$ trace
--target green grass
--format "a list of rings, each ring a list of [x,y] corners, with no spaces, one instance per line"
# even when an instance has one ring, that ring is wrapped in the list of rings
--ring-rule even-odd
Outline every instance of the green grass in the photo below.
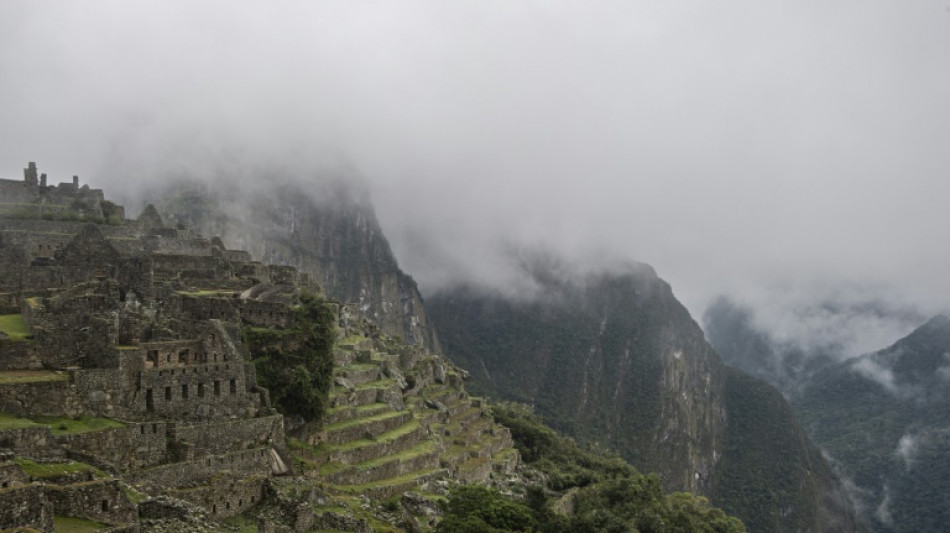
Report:
[[[0,315],[0,332],[2,332],[9,336],[11,340],[25,340],[31,336],[29,329],[25,323],[21,314],[8,314],[6,315]]]
[[[360,470],[367,470],[391,462],[411,459],[431,452],[437,450],[437,443],[434,441],[427,441],[407,449],[395,454],[384,455],[357,465]]]
[[[111,527],[106,524],[91,520],[81,518],[60,516],[56,515],[54,518],[54,533],[83,533],[99,531]]]
[[[19,429],[34,427],[39,427],[40,425],[28,419],[19,417],[6,413],[0,412],[0,430]]]
[[[41,382],[69,382],[72,376],[66,372],[62,372],[43,370],[28,370],[26,371],[6,371],[0,372],[0,384],[11,384]]]
[[[59,477],[64,475],[88,472],[92,472],[95,477],[105,477],[105,474],[94,467],[87,464],[78,462],[56,463],[39,463],[26,459],[19,458],[14,460],[24,471],[28,475],[35,478],[46,479]]]
[[[258,529],[256,521],[249,517],[242,515],[236,515],[223,520],[224,524],[236,529],[240,533],[257,533]]]
[[[125,424],[106,418],[93,418],[81,417],[77,419],[73,419],[65,417],[33,417],[36,422],[50,426],[54,435],[80,434],[108,429],[125,427]]]
[[[234,295],[235,291],[230,290],[208,289],[210,290],[186,291],[175,291],[181,295],[197,297],[214,296],[223,296],[230,297]]]
[[[362,418],[358,418],[326,426],[325,429],[328,432],[347,428],[363,424],[387,419],[406,414],[410,412],[403,410],[405,411],[392,411],[369,417]]]
[[[332,451],[347,451],[377,443],[390,441],[416,430],[419,426],[418,420],[412,419],[411,421],[397,428],[379,435],[374,439],[360,439],[351,441],[338,445],[332,446]]]
[[[362,341],[366,340],[366,337],[361,335],[356,334],[352,334],[339,341],[338,345],[342,346],[347,345],[355,345]]]

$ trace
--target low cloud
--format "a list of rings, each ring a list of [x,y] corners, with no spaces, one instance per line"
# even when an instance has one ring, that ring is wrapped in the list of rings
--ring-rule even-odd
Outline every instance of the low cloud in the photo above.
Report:
[[[892,370],[878,364],[869,357],[863,357],[852,362],[851,369],[864,377],[876,382],[882,386],[890,393],[894,394],[899,393]]]
[[[895,454],[895,455],[903,461],[906,469],[910,469],[912,466],[919,447],[919,438],[911,434],[904,434],[899,441]]]
[[[536,246],[553,251],[581,270],[601,261],[651,263],[696,317],[718,293],[750,301],[777,337],[845,345],[849,353],[887,344],[903,331],[906,323],[822,313],[801,316],[801,302],[840,302],[835,287],[853,287],[863,300],[889,301],[926,314],[950,307],[950,260],[944,200],[950,193],[946,139],[950,131],[950,19],[940,3],[855,0],[831,3],[666,2],[653,5],[613,1],[581,6],[572,2],[230,2],[227,9],[214,2],[42,2],[11,0],[0,4],[0,178],[17,178],[25,161],[34,160],[55,180],[78,174],[84,182],[133,199],[147,185],[180,176],[195,176],[224,187],[223,174],[267,182],[266,169],[296,167],[305,176],[346,166],[369,182],[382,224],[402,265],[427,293],[460,281],[516,289],[520,282],[508,250]]]

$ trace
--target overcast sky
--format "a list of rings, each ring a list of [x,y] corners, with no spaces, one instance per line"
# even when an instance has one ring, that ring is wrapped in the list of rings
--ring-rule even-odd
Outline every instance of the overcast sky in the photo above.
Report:
[[[249,162],[291,162],[298,170],[332,163],[354,168],[370,182],[380,218],[402,265],[429,292],[454,279],[510,282],[502,254],[510,245],[546,245],[589,265],[605,258],[636,259],[652,264],[698,318],[711,296],[731,293],[773,315],[775,328],[795,328],[778,317],[803,301],[877,299],[930,312],[950,308],[950,13],[947,0],[661,1],[462,1],[298,2],[168,1],[58,2],[4,0],[0,5],[0,176],[18,179],[26,162],[34,159],[55,183],[78,173],[84,182],[126,193],[155,179],[185,171],[205,176]]]

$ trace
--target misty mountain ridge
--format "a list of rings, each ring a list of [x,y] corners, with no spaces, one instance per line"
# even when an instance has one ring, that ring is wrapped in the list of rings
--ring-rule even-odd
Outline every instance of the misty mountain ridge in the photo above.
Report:
[[[449,357],[472,373],[471,389],[480,393],[533,404],[546,421],[582,441],[610,447],[644,471],[656,471],[669,489],[697,491],[741,518],[754,531],[853,531],[855,526],[847,498],[817,450],[812,447],[781,394],[770,385],[723,365],[686,309],[675,298],[670,287],[646,264],[631,264],[629,270],[591,271],[581,274],[546,256],[543,261],[526,261],[519,264],[540,288],[534,298],[523,298],[473,285],[461,285],[432,294],[425,303]]]
[[[727,362],[755,373],[782,388],[814,442],[828,454],[837,472],[846,480],[863,520],[876,532],[900,532],[941,530],[950,518],[945,500],[950,488],[950,317],[938,314],[886,348],[854,357],[842,357],[841,353],[810,352],[797,346],[772,342],[769,333],[758,329],[751,318],[752,310],[725,300],[718,300],[705,314],[708,337]]]

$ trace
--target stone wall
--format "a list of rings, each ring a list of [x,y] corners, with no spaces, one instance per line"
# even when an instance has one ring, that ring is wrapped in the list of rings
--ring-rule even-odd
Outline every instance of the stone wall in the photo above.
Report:
[[[289,307],[283,303],[258,301],[252,300],[243,300],[237,305],[241,320],[246,324],[253,326],[270,328],[275,329],[283,329],[288,327],[292,324],[293,314]]]
[[[0,371],[7,370],[33,370],[42,368],[42,362],[39,354],[35,349],[35,344],[31,342],[19,340],[8,340],[0,339]]]
[[[170,491],[171,495],[204,508],[209,515],[218,519],[229,517],[240,513],[256,505],[266,494],[267,477],[262,475],[243,478],[232,476],[218,476],[213,483],[192,488],[180,490]]]
[[[52,505],[56,515],[86,518],[115,525],[132,523],[138,520],[136,506],[130,500],[119,484],[119,480],[111,479],[105,479],[63,486],[53,485],[47,485],[46,494]]]
[[[201,484],[225,471],[242,478],[256,475],[269,476],[272,470],[269,447],[259,447],[167,464],[133,473],[128,477],[131,483],[142,486],[149,493],[160,493],[172,487],[180,487]]]
[[[212,454],[223,454],[229,451],[282,445],[283,435],[283,418],[280,414],[271,416],[249,419],[227,420],[218,422],[195,424],[178,424],[173,427],[170,436],[180,443],[186,443],[193,452],[195,457]]]
[[[203,418],[223,416],[251,416],[256,413],[261,400],[256,393],[248,391],[244,374],[244,364],[239,361],[233,361],[162,369],[148,368],[141,373],[139,388],[134,394],[133,408],[141,414],[174,418]]]
[[[159,465],[169,460],[168,437],[168,423],[164,421],[130,423],[125,427],[85,433],[52,437],[58,445],[65,449],[71,458],[94,465],[101,469],[117,472],[126,472]]]
[[[11,461],[6,461],[0,460],[0,489],[7,489],[13,487],[29,484],[30,478],[19,465]]]
[[[0,530],[28,527],[45,532],[53,532],[53,506],[47,498],[44,486],[33,484],[4,489],[0,488]]]
[[[10,450],[19,456],[26,457],[37,460],[45,460],[61,458],[63,454],[62,450],[57,449],[49,427],[42,426],[0,430],[0,449]]]
[[[74,384],[69,382],[61,381],[22,383],[0,384],[0,411],[14,414],[20,416],[66,416],[77,417],[83,413],[83,407]]]

